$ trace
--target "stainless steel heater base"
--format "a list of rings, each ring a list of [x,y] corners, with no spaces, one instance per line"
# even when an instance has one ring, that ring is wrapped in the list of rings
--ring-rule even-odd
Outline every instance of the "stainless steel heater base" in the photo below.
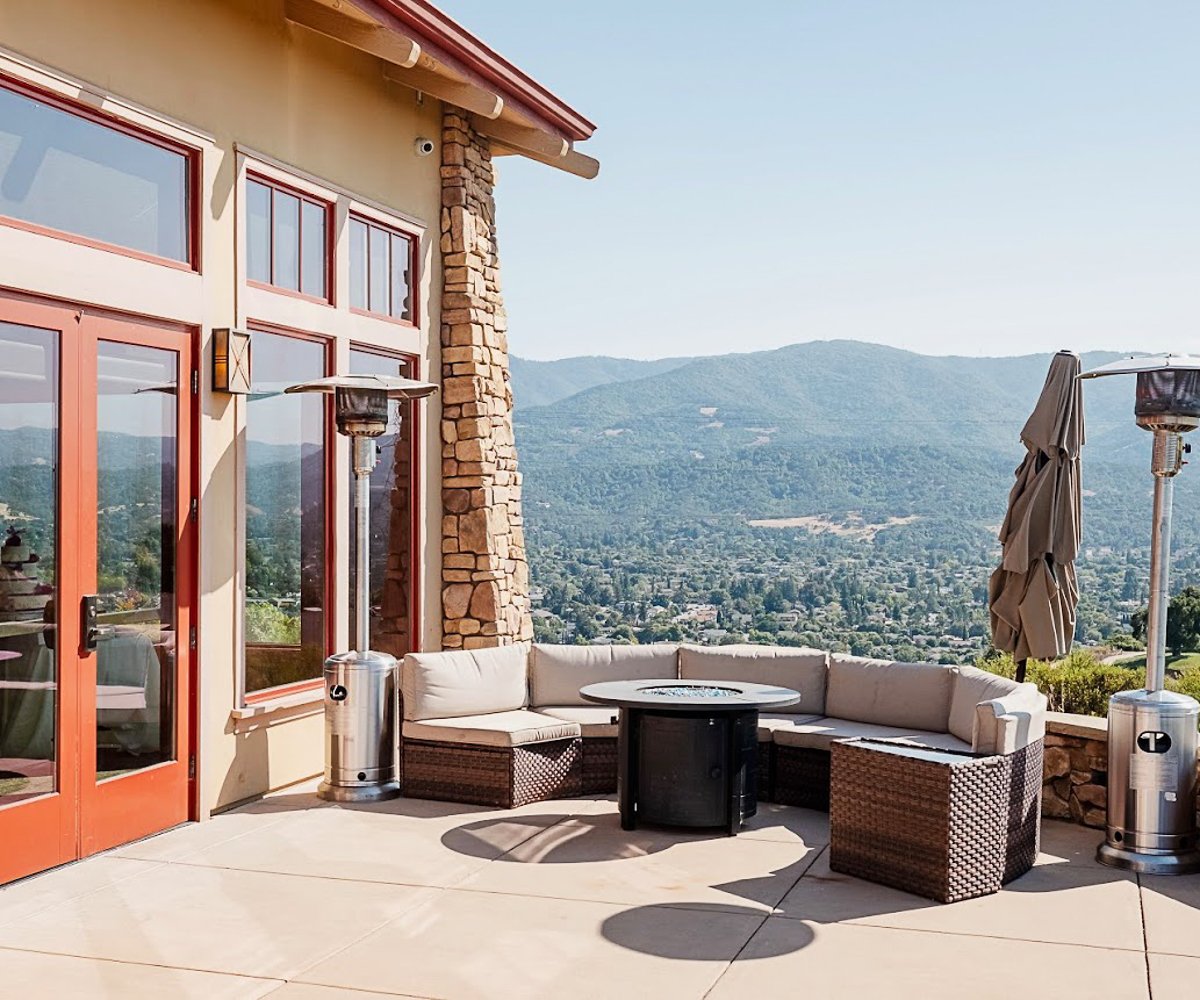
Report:
[[[1100,845],[1097,851],[1097,861],[1107,866],[1141,874],[1158,875],[1179,875],[1200,873],[1200,850],[1188,852],[1173,852],[1165,854],[1155,854],[1112,845],[1106,842]]]
[[[368,803],[388,800],[400,797],[401,792],[399,783],[395,781],[378,784],[364,785],[341,785],[333,784],[328,781],[322,781],[318,788],[318,797],[328,801],[344,803]]]

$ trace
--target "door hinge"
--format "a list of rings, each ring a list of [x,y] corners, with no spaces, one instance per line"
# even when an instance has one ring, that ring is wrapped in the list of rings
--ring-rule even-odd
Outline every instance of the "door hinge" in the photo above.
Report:
[[[199,373],[198,369],[194,369],[191,374],[191,385],[193,394],[198,394],[199,390]]]
[[[190,504],[190,517],[193,523],[198,523],[198,498],[192,497]]]
[[[191,626],[189,630],[189,648],[194,651],[197,647],[197,630],[196,626]]]
[[[189,780],[194,780],[196,772],[196,762],[195,755],[190,755],[188,763],[188,776]]]

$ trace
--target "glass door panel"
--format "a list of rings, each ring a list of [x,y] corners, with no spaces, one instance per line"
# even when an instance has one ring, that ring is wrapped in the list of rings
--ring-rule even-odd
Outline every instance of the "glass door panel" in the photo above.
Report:
[[[0,807],[52,793],[58,789],[57,730],[59,682],[54,621],[57,543],[59,402],[59,332],[0,321]]]
[[[173,351],[132,344],[99,341],[97,347],[97,459],[96,508],[97,630],[93,641],[96,652],[96,779],[101,782],[176,758],[174,737],[176,656],[176,551],[179,478],[178,435],[179,355]]]

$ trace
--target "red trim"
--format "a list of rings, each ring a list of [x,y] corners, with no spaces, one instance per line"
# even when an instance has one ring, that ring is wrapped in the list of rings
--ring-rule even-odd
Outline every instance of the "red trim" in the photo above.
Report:
[[[298,188],[252,170],[246,170],[246,184],[252,181],[270,189],[268,231],[268,269],[273,281],[264,282],[247,278],[245,283],[249,286],[324,305],[335,305],[335,259],[334,204]],[[275,191],[280,191],[300,199],[301,205],[298,213],[297,274],[298,289],[294,290],[273,283],[275,275]],[[325,222],[324,230],[325,244],[323,264],[326,293],[324,297],[311,295],[302,291],[303,279],[303,241],[304,237],[303,210],[304,202],[320,207],[323,213]],[[248,225],[247,232],[243,234],[243,244],[248,240]]]
[[[246,706],[264,703],[305,691],[323,689],[324,681],[322,677],[311,679],[273,687],[250,693],[246,693],[243,700]]]
[[[421,492],[423,481],[421,462],[422,409],[416,400],[412,403],[410,438],[412,447],[409,462],[410,525],[409,530],[410,575],[409,586],[409,652],[422,651],[424,568],[421,545],[422,539],[422,497]],[[349,349],[401,361],[407,367],[406,376],[420,381],[422,360],[419,355],[396,351],[376,345],[351,341]]]
[[[338,549],[336,542],[336,527],[338,514],[334,463],[336,447],[336,431],[332,396],[324,397],[324,519],[325,564],[323,606],[324,658],[331,654],[335,640],[336,616],[331,613],[335,605],[335,590]],[[247,329],[321,344],[324,349],[324,375],[334,374],[336,365],[336,339],[327,336],[250,318],[246,323]],[[274,699],[294,688],[303,690],[305,685],[320,685],[324,681],[320,677],[250,692],[246,692],[244,676],[239,694],[243,705]]]
[[[385,24],[390,24],[418,41],[427,53],[467,77],[500,94],[508,106],[547,127],[548,131],[573,141],[585,141],[595,132],[596,126],[426,0],[353,0],[356,6],[367,9]]]
[[[188,259],[184,261],[152,254],[78,234],[0,215],[0,224],[35,233],[63,239],[69,242],[187,271],[201,273],[202,225],[200,194],[203,188],[201,164],[202,157],[200,148],[187,145],[93,107],[67,99],[63,96],[0,73],[0,87],[78,117],[182,156],[185,162],[185,207],[188,229],[187,249]]]

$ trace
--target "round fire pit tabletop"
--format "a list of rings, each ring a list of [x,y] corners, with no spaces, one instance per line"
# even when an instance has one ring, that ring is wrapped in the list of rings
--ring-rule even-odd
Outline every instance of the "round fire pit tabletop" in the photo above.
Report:
[[[580,696],[588,701],[625,708],[665,711],[740,711],[775,708],[797,704],[801,699],[800,692],[785,687],[730,680],[682,680],[674,678],[598,682],[580,688]]]

